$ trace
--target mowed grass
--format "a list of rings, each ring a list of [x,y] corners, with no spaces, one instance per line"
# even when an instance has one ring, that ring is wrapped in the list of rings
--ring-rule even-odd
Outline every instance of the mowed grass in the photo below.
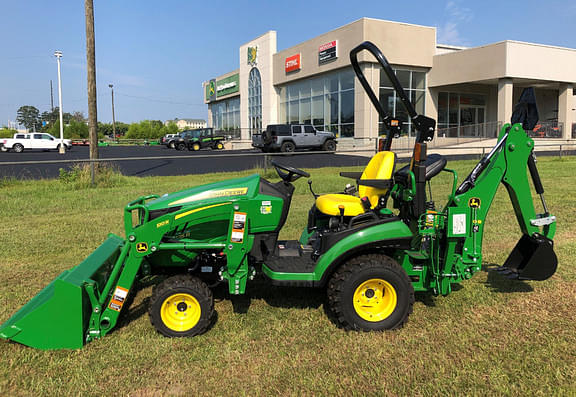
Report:
[[[483,271],[460,285],[447,297],[418,295],[411,318],[402,330],[379,333],[346,332],[338,328],[325,313],[324,290],[270,287],[262,280],[248,286],[248,295],[230,300],[220,289],[216,291],[217,323],[205,334],[196,338],[169,339],[157,334],[149,322],[147,310],[152,284],[140,289],[133,304],[115,332],[76,351],[41,351],[0,340],[0,395],[307,395],[382,394],[401,395],[496,395],[574,395],[576,391],[576,325],[574,318],[576,303],[576,226],[574,220],[576,212],[576,158],[543,158],[538,163],[547,193],[548,205],[559,220],[555,246],[559,261],[558,273],[545,282],[517,282]],[[0,322],[3,322],[61,272],[77,264],[104,240],[109,232],[123,235],[122,217],[125,204],[141,195],[165,193],[249,173],[193,176],[140,178],[116,177],[108,186],[93,189],[72,181],[0,181],[0,214],[2,221],[0,240]],[[505,189],[500,189],[487,220],[483,256],[486,264],[502,264],[521,234]],[[313,201],[305,180],[300,180],[282,237],[296,239],[306,222],[307,212]],[[339,191],[349,180],[338,177],[339,168],[310,169],[316,193]],[[448,173],[434,178],[434,199],[441,207],[451,183]],[[471,161],[449,163],[463,178],[475,163]]]

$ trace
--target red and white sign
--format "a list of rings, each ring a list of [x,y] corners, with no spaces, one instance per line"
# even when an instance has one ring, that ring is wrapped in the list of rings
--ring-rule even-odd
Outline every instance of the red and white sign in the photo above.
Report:
[[[335,40],[328,43],[324,44],[319,47],[319,52],[321,52],[329,49],[332,48],[336,47],[337,43],[337,41]]]
[[[319,64],[321,64],[337,59],[338,56],[337,51],[337,39],[328,43],[319,46],[318,54],[318,58]]]
[[[299,53],[297,54],[286,58],[285,63],[285,71],[286,73],[295,71],[301,69],[301,54]]]

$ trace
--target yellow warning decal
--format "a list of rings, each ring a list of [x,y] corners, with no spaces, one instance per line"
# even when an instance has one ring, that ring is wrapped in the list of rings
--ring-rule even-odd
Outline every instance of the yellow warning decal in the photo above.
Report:
[[[215,190],[211,190],[200,193],[169,203],[170,206],[174,205],[183,204],[191,202],[196,201],[213,198],[241,196],[246,194],[248,190],[248,187],[243,187],[239,188],[235,188]]]
[[[179,219],[188,215],[211,208],[231,204],[227,202],[225,203],[223,203],[212,205],[199,208],[184,212],[175,216],[175,219]]]
[[[138,244],[137,242],[136,248],[137,252],[142,253],[144,253],[148,251],[148,244],[144,242],[139,242]]]
[[[473,198],[470,198],[468,203],[469,207],[474,208],[479,208],[481,204],[481,202],[480,198],[475,197],[471,197]]]

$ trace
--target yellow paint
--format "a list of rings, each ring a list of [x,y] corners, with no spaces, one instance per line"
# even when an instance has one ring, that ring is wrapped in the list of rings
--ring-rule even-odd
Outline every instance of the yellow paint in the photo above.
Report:
[[[393,312],[397,305],[397,296],[395,288],[389,283],[382,279],[369,279],[358,286],[354,293],[353,300],[353,305],[356,312],[362,319],[371,322],[377,322],[387,319]]]
[[[188,211],[185,212],[177,215],[175,217],[176,220],[191,214],[208,209],[221,206],[231,204],[228,202],[224,203],[223,203],[212,205],[199,208]]]
[[[367,196],[373,209],[376,206],[380,197],[386,194],[388,189],[383,189],[360,185],[358,186],[358,197],[350,195],[340,194],[331,194],[319,196],[316,200],[316,207],[324,214],[336,216],[340,215],[339,206],[343,205],[345,208],[344,216],[355,216],[364,213],[365,211],[360,199]],[[394,168],[396,158],[394,152],[382,151],[373,156],[362,174],[360,179],[376,179],[383,180],[392,179],[392,175]]]
[[[163,324],[172,331],[183,332],[190,330],[198,324],[201,316],[201,308],[197,299],[193,295],[182,293],[178,293],[168,297],[162,304],[160,312]]]
[[[246,194],[248,190],[247,186],[240,188],[236,188],[216,190],[211,190],[200,193],[169,203],[169,206],[188,203],[205,199],[223,197],[241,196]]]

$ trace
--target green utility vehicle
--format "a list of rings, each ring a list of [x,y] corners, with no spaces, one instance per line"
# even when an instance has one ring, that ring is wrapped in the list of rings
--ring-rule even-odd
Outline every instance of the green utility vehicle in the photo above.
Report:
[[[310,175],[305,171],[274,163],[281,181],[274,183],[256,175],[199,186],[171,194],[140,197],[127,205],[124,211],[126,240],[113,234],[79,265],[63,273],[0,327],[0,337],[41,349],[78,348],[113,331],[138,278],[157,274],[172,275],[154,287],[148,312],[152,324],[161,335],[174,337],[199,335],[207,330],[214,314],[214,301],[211,288],[220,283],[226,284],[231,295],[244,294],[251,279],[260,274],[273,285],[314,287],[326,289],[330,308],[341,328],[356,330],[384,330],[402,327],[412,311],[415,290],[446,296],[454,284],[470,278],[481,270],[483,236],[486,217],[501,182],[508,191],[523,236],[499,271],[510,278],[544,280],[556,273],[557,259],[552,246],[557,222],[546,206],[533,152],[535,142],[525,134],[537,120],[533,91],[525,90],[510,123],[501,128],[496,145],[459,185],[456,171],[446,168],[446,160],[440,155],[427,155],[427,143],[434,136],[435,120],[417,114],[384,56],[371,42],[364,42],[350,52],[351,62],[357,76],[389,130],[381,151],[372,158],[363,172],[341,174],[355,180],[359,191],[315,196],[305,227],[298,242],[278,240],[279,233],[287,218],[296,180]],[[396,155],[390,151],[393,135],[399,128],[399,121],[387,116],[360,69],[357,57],[362,50],[368,50],[376,57],[407,110],[417,132],[411,163],[395,172]],[[452,191],[443,208],[436,209],[426,192],[426,184],[442,171],[453,175]],[[536,213],[527,171],[542,202],[542,213]],[[390,198],[394,209],[387,207]]]
[[[225,137],[222,135],[215,134],[213,128],[200,128],[202,129],[189,130],[181,132],[174,140],[174,147],[178,150],[184,150],[186,149],[196,151],[206,148],[221,150],[225,149],[224,148]]]

